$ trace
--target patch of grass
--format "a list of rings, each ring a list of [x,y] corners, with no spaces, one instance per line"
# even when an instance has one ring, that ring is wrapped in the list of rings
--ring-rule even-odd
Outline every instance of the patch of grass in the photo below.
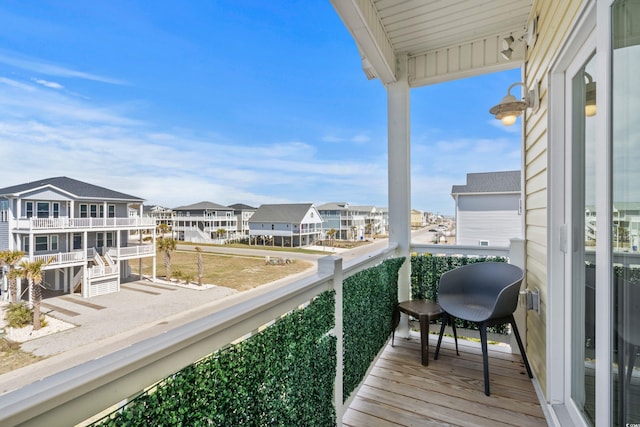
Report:
[[[266,265],[264,257],[250,256],[228,255],[216,253],[201,252],[204,266],[203,283],[227,287],[241,291],[247,290],[306,270],[314,266],[311,262],[295,260],[289,264],[275,265]],[[178,272],[181,277],[198,277],[197,264],[197,253],[193,251],[180,251],[171,252],[171,265],[172,275]],[[156,274],[160,277],[164,276],[164,253],[159,252],[156,258]],[[151,258],[145,258],[142,263],[142,275],[151,276],[152,271]],[[133,274],[138,272],[137,263],[132,263]]]
[[[319,241],[317,245],[345,249],[350,249],[358,247],[367,245],[373,243],[369,239],[363,240],[341,240],[335,239],[331,240],[327,239],[329,240]]]
[[[0,337],[0,359],[2,362],[0,365],[0,375],[34,363],[42,359],[41,357],[35,356],[29,353],[22,351],[19,344]]]
[[[181,241],[177,243],[180,246],[190,246],[194,247],[196,246],[205,247],[215,248],[213,247],[227,248],[246,249],[267,250],[277,252],[289,252],[293,253],[316,254],[321,254],[326,255],[327,251],[311,250],[312,249],[298,248],[285,247],[275,246],[249,245],[245,243],[231,243],[223,245],[195,243],[187,242],[183,242]]]

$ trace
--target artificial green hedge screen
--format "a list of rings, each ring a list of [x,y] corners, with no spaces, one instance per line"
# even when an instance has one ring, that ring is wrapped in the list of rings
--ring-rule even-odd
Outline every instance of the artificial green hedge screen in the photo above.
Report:
[[[453,269],[461,266],[478,262],[508,262],[507,258],[503,257],[468,257],[446,256],[434,256],[427,254],[411,256],[411,291],[412,299],[429,299],[437,302],[437,294],[440,277],[446,272]],[[456,324],[457,327],[472,329],[478,329],[475,324],[457,319]],[[487,330],[495,333],[503,334],[507,332],[506,326],[503,325],[487,328]]]
[[[109,426],[301,426],[331,426],[336,424],[333,397],[336,368],[336,337],[329,334],[334,325],[335,291],[327,291],[317,297],[306,308],[297,310],[280,319],[270,327],[242,342],[219,351],[167,378],[150,391],[139,396],[99,425]]]
[[[398,272],[406,258],[392,258],[377,266],[360,272],[344,280],[343,289],[344,372],[343,379],[343,397],[345,401],[364,377],[369,367],[382,347],[386,344],[393,327],[393,313],[398,301]]]
[[[244,341],[226,348],[178,372],[136,398],[96,425],[109,426],[331,426],[336,424],[333,395],[336,371],[336,338],[331,332],[334,325],[335,291],[327,291],[316,298],[304,309],[296,310],[280,319],[270,327]],[[343,391],[345,400],[360,382],[379,351],[386,343],[393,327],[393,312],[397,303],[398,272],[405,258],[395,258],[346,278],[343,285],[344,367]]]

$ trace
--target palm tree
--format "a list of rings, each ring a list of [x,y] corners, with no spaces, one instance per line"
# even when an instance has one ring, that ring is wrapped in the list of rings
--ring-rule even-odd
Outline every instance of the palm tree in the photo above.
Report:
[[[164,235],[170,231],[171,231],[171,227],[167,224],[166,223],[162,223],[157,226],[157,231],[160,236],[160,238],[164,237]]]
[[[170,238],[159,238],[158,241],[158,250],[164,251],[165,255],[164,259],[165,273],[165,279],[170,281],[171,275],[171,257],[170,252],[176,249],[177,243],[176,239]]]
[[[19,261],[24,257],[25,253],[22,251],[11,251],[8,250],[0,252],[0,265],[8,267],[9,295],[10,303],[15,303],[18,301],[17,284],[17,276],[15,272],[15,268]]]
[[[203,285],[202,280],[203,282],[204,268],[202,256],[202,249],[197,246],[194,248],[198,255],[197,254],[197,259],[198,281],[198,285],[201,286]]]
[[[219,239],[220,239],[225,235],[226,231],[226,229],[222,228],[218,228],[216,232]]]
[[[40,306],[42,298],[42,282],[43,280],[42,267],[50,263],[52,259],[46,260],[41,259],[39,260],[30,262],[25,260],[20,263],[18,267],[18,273],[20,277],[27,280],[32,293],[33,315],[33,330],[39,330],[41,327],[41,321]]]
[[[330,245],[333,245],[333,240],[335,236],[337,231],[333,228],[326,232],[330,239]]]

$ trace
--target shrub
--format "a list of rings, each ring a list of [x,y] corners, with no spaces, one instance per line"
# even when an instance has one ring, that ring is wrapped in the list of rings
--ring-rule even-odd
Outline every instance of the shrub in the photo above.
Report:
[[[14,328],[21,328],[32,324],[33,314],[33,310],[24,302],[10,304],[6,310],[5,317],[8,326]],[[48,324],[45,315],[41,315],[40,320],[40,326],[45,328]]]
[[[5,318],[9,327],[20,328],[30,324],[32,324],[33,314],[32,309],[28,307],[27,303],[22,302],[10,304],[6,310]]]

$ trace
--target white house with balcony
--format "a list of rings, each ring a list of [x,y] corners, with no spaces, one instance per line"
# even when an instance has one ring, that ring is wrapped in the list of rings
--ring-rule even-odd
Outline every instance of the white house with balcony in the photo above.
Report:
[[[262,204],[249,220],[250,244],[295,247],[307,246],[312,244],[321,238],[323,219],[314,205],[310,203],[303,203],[299,204]]]
[[[522,224],[521,197],[521,171],[499,171],[497,172],[473,173],[467,174],[466,185],[453,185],[451,195],[455,201],[456,223],[456,242],[460,245],[508,246],[511,239],[523,237]]]
[[[0,250],[24,251],[26,261],[49,260],[48,264],[43,266],[43,285],[47,289],[80,294],[85,298],[119,291],[121,279],[131,274],[130,261],[155,256],[155,219],[142,216],[143,199],[123,193],[66,177],[54,177],[0,189]],[[140,234],[144,231],[150,232],[153,237],[150,242],[138,242],[130,245],[129,236],[133,233]],[[137,217],[129,217],[129,205],[139,205],[140,213]]]
[[[233,240],[237,238],[237,225],[238,219],[234,212],[234,208],[207,201],[203,201],[195,204],[174,208],[173,229],[177,234],[178,240],[197,243],[223,243],[229,240]]]
[[[357,216],[364,216],[365,225],[364,234],[372,236],[386,234],[387,222],[387,214],[388,210],[386,208],[382,208],[371,205],[351,205],[350,208],[354,211]]]
[[[323,226],[325,233],[332,229],[336,231],[334,238],[345,240],[355,240],[364,235],[366,224],[366,210],[359,209],[355,206],[351,206],[346,202],[329,202],[321,205],[317,207],[318,211],[323,219]]]
[[[230,205],[228,206],[234,210],[234,214],[237,218],[237,234],[239,238],[245,238],[249,236],[249,221],[252,216],[256,212],[257,208],[241,203]]]

